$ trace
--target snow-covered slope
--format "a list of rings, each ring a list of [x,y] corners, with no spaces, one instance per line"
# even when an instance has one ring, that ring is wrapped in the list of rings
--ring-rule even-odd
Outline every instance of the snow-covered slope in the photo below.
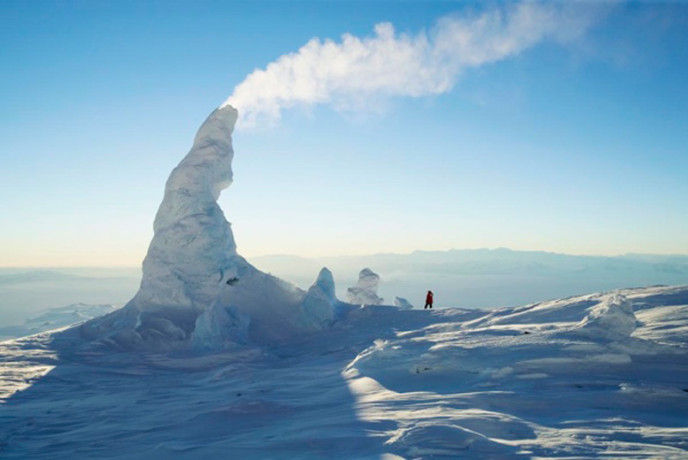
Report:
[[[78,349],[69,334],[46,334],[0,343],[1,379],[5,402],[0,407],[0,458],[118,457],[137,458],[379,458],[386,453],[406,458],[480,458],[558,457],[687,458],[688,449],[688,286],[643,288],[582,296],[487,312],[457,309],[426,311],[384,306],[356,307],[338,303],[334,322],[323,330],[273,347],[246,343],[215,353],[191,350],[162,353],[115,353],[109,349]],[[330,276],[323,271],[309,294],[313,299],[332,300]]]
[[[101,316],[114,310],[114,306],[107,304],[91,304],[78,303],[65,306],[52,308],[45,310],[38,315],[25,320],[23,324],[14,326],[0,327],[0,340],[24,336],[68,326],[76,324]]]

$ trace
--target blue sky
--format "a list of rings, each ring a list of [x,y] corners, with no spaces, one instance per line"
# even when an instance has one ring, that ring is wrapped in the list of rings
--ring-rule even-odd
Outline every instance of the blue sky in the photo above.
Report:
[[[613,5],[581,4],[582,8],[605,10],[582,36],[565,45],[548,39],[503,60],[464,70],[450,91],[432,96],[387,98],[362,109],[340,111],[330,103],[285,110],[279,123],[240,130],[235,134],[234,183],[219,200],[233,226],[240,253],[248,256],[289,252],[306,256],[501,246],[582,254],[616,254],[628,252],[688,253],[688,4],[622,3]],[[425,2],[234,2],[3,2],[0,11],[0,140],[0,265],[138,265],[152,235],[152,223],[168,173],[187,152],[199,123],[251,72],[300,47],[313,37],[338,39],[344,32],[366,38],[378,22],[391,22],[398,31],[414,35],[431,27],[438,18],[488,8],[477,3]]]

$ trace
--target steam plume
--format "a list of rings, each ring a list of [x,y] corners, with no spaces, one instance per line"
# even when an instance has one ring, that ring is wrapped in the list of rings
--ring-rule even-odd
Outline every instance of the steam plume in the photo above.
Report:
[[[263,69],[254,70],[235,88],[233,93],[223,105],[231,104],[239,110],[242,124],[252,126],[257,120],[274,121],[279,120],[282,110],[299,105],[330,104],[339,109],[361,109],[370,98],[397,96],[417,97],[444,93],[450,90],[464,71],[511,57],[545,40],[565,42],[575,39],[584,33],[595,18],[590,8],[583,10],[575,5],[562,3],[548,4],[525,2],[491,9],[478,14],[448,15],[439,19],[429,31],[422,31],[414,35],[397,33],[391,23],[380,23],[375,26],[373,35],[361,38],[345,33],[339,42],[313,38],[297,51],[283,55]]]

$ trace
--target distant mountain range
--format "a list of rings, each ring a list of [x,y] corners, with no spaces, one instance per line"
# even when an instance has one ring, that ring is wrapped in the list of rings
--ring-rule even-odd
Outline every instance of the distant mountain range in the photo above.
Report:
[[[23,324],[14,326],[0,327],[0,340],[30,335],[45,331],[59,328],[82,322],[113,311],[114,307],[111,305],[92,305],[80,303],[61,307],[51,308],[32,318],[26,320]]]
[[[362,268],[369,267],[381,276],[379,293],[390,305],[396,296],[404,297],[417,306],[422,304],[426,290],[433,289],[437,307],[450,306],[481,308],[516,305],[579,294],[623,288],[661,284],[671,285],[688,284],[688,255],[629,254],[617,256],[587,256],[562,254],[540,251],[521,251],[499,248],[438,251],[417,251],[407,254],[383,254],[308,258],[291,255],[272,255],[248,258],[259,268],[307,289],[313,283],[320,269],[325,266],[333,271],[339,298],[346,299],[346,288],[354,285]],[[78,303],[122,305],[133,296],[140,283],[140,267],[38,268],[0,268],[0,326],[19,325],[28,318],[52,306]]]
[[[311,268],[329,264],[335,267],[355,267],[368,264],[375,265],[379,270],[396,269],[400,267],[415,268],[430,272],[450,270],[454,273],[474,274],[490,274],[511,273],[517,269],[536,274],[550,274],[554,271],[567,272],[582,272],[594,270],[609,271],[632,271],[645,270],[649,272],[664,272],[688,275],[688,255],[629,254],[617,256],[604,256],[572,255],[540,251],[517,251],[505,248],[495,249],[471,249],[439,251],[417,251],[407,254],[381,254],[357,256],[339,256],[311,258],[289,255],[267,255],[249,259],[257,265],[283,267]]]
[[[0,286],[5,285],[24,283],[44,282],[69,280],[83,278],[77,275],[58,272],[59,271],[46,270],[40,269],[42,270],[32,270],[21,272],[4,274],[0,272]]]
[[[688,255],[629,254],[617,256],[570,255],[540,251],[517,251],[504,248],[492,249],[473,249],[438,251],[417,251],[407,254],[384,254],[311,258],[286,255],[273,255],[250,258],[250,261],[260,268],[304,287],[310,285],[321,267],[326,266],[333,271],[339,295],[343,297],[346,287],[353,285],[361,268],[370,267],[381,276],[380,292],[390,304],[394,296],[405,297],[418,305],[427,289],[435,291],[438,304],[446,306],[483,307],[514,305],[594,291],[659,284],[688,284]]]
[[[98,305],[103,304],[122,305],[133,296],[140,283],[140,268],[128,267],[111,268],[107,267],[33,268],[16,268],[2,267],[0,271],[0,329],[12,326],[24,327],[24,321],[37,315],[50,308],[81,303]]]

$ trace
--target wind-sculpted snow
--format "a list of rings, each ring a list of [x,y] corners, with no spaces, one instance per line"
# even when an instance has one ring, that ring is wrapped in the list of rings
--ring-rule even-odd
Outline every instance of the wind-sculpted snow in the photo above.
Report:
[[[259,271],[238,254],[231,228],[217,202],[220,192],[231,184],[233,175],[231,164],[234,155],[231,136],[238,113],[233,107],[226,105],[212,113],[199,129],[190,151],[168,177],[164,197],[155,218],[154,235],[143,263],[143,274],[140,289],[133,299],[121,310],[83,325],[80,329],[83,338],[123,349],[225,348],[246,343],[272,344],[295,338],[326,326],[333,316],[336,302],[331,274],[322,300],[313,292],[306,293],[284,281]]]
[[[75,350],[69,346],[74,336],[47,333],[0,343],[0,385],[5,403],[0,405],[0,457],[5,458],[327,458],[380,458],[387,455],[405,458],[646,458],[688,458],[688,286],[633,289],[589,295],[491,311],[451,309],[429,311],[374,305],[362,307],[339,303],[330,327],[274,347],[255,346],[247,339],[239,310],[210,308],[197,320],[196,331],[209,327],[202,337],[231,343],[220,352],[176,351],[172,353],[114,353],[107,349]],[[333,300],[330,273],[324,269],[308,294],[326,303]]]
[[[611,340],[617,340],[629,337],[635,329],[637,321],[630,302],[622,294],[616,293],[609,296],[597,305],[593,307],[579,325],[579,332],[585,333],[594,337],[607,337]]]
[[[398,427],[390,432],[389,444],[414,457],[446,456],[450,457],[493,458],[569,456],[586,457],[610,455],[626,458],[682,458],[688,455],[688,385],[688,359],[685,353],[688,334],[679,343],[674,327],[685,331],[688,324],[688,287],[637,289],[554,301],[527,307],[500,309],[473,320],[436,324],[399,333],[392,339],[380,340],[363,352],[344,371],[360,403],[359,412],[366,421],[394,421]],[[647,323],[637,322],[634,309],[638,309]],[[655,299],[664,298],[667,305],[658,306]]]

